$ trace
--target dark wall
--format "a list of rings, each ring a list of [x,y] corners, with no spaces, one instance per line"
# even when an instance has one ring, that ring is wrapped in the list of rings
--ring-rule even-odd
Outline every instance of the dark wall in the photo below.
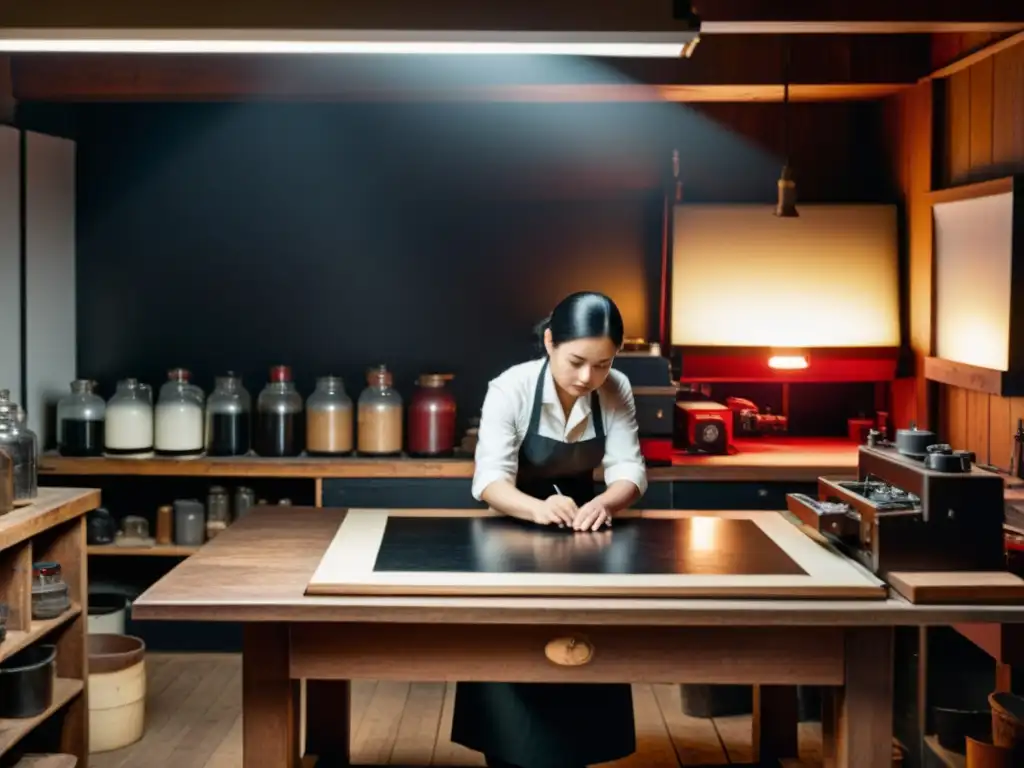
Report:
[[[673,147],[681,149],[685,194],[690,201],[771,202],[781,162],[782,116],[779,105],[509,104],[153,104],[79,106],[71,121],[78,146],[78,282],[79,374],[98,380],[107,394],[118,377],[135,376],[159,386],[168,367],[186,366],[208,390],[214,375],[228,369],[241,372],[254,395],[264,382],[268,365],[291,364],[304,393],[317,375],[340,373],[355,398],[367,366],[385,362],[406,394],[420,371],[453,371],[463,419],[476,414],[489,377],[532,354],[531,327],[568,291],[583,289],[605,290],[621,305],[630,335],[656,335],[661,241],[661,183]],[[875,104],[797,105],[791,120],[801,198],[810,202],[890,199],[877,151],[881,130]]]

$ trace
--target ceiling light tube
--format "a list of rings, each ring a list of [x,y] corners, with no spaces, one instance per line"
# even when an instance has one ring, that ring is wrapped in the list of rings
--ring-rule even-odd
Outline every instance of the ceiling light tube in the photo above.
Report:
[[[204,54],[303,54],[564,55],[606,57],[648,57],[679,58],[691,54],[699,34],[695,31],[663,32],[621,32],[374,30],[220,30],[198,29],[161,30],[79,29],[0,29],[0,52],[15,53]]]

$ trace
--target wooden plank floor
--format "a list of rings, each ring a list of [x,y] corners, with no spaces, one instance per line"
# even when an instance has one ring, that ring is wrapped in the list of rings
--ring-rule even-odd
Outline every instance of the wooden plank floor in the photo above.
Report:
[[[204,654],[147,654],[148,691],[145,735],[139,742],[124,749],[90,756],[90,768],[239,768],[241,764],[241,661],[238,655]],[[452,743],[449,738],[455,685],[357,681],[352,685],[352,759],[356,765],[388,765],[483,766],[481,755]],[[638,750],[633,756],[605,765],[609,768],[676,768],[689,765],[743,763],[751,761],[751,717],[745,716],[706,720],[687,717],[681,710],[678,685],[634,685]],[[820,761],[820,725],[805,723],[800,726],[801,758]]]

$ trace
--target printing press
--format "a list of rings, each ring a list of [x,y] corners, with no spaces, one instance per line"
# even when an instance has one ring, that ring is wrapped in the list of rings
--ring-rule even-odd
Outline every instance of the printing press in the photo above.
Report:
[[[788,494],[788,511],[848,556],[884,580],[892,572],[1006,571],[1004,540],[1004,482],[999,475],[976,467],[971,452],[958,451],[940,442],[934,433],[913,428],[897,431],[896,442],[885,441],[877,431],[869,434],[867,444],[859,447],[857,479],[818,478],[818,499],[805,494]]]

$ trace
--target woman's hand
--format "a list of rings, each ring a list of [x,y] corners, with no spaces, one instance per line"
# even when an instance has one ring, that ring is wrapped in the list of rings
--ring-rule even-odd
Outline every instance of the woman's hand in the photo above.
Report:
[[[601,501],[594,499],[579,508],[572,522],[573,530],[584,531],[597,531],[606,525],[610,527],[612,518],[611,512]]]
[[[568,496],[553,495],[546,498],[538,508],[534,516],[534,522],[542,525],[557,524],[561,527],[571,527],[578,512],[577,504]]]

